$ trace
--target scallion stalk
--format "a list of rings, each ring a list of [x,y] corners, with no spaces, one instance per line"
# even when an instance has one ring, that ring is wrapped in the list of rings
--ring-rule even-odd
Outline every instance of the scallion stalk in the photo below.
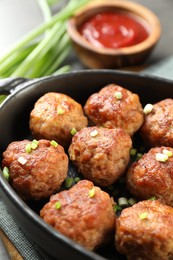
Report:
[[[56,47],[57,49],[62,48],[64,40],[60,41],[62,37],[67,34],[65,25],[67,20],[82,6],[91,1],[92,0],[70,0],[66,6],[54,16],[51,16],[50,5],[52,1],[44,0],[37,0],[42,10],[44,18],[46,21],[34,29],[13,45],[7,52],[4,56],[0,58],[0,77],[19,77],[37,77],[42,76],[49,75],[53,73],[58,70],[61,64],[63,63],[69,52],[69,44],[64,44],[64,49],[56,53],[57,55],[55,64],[51,64],[49,67],[49,72],[42,68],[46,60],[45,57],[48,58],[53,49]],[[29,52],[29,46],[34,46],[35,43],[35,47]],[[54,58],[50,58],[53,62],[54,62]],[[42,72],[38,71],[41,67]],[[52,2],[58,2],[57,0]]]

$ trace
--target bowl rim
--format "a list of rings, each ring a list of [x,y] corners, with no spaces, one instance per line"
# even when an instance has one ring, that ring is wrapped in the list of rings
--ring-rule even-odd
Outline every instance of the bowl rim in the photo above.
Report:
[[[158,41],[161,35],[161,25],[159,20],[157,16],[148,8],[140,4],[134,2],[123,0],[124,1],[114,0],[96,0],[98,1],[91,2],[77,11],[72,18],[70,18],[67,24],[67,30],[70,37],[75,43],[84,48],[93,52],[104,55],[130,55],[142,52],[147,50],[154,46]],[[128,12],[140,17],[146,22],[151,30],[151,32],[145,40],[140,43],[131,46],[114,49],[103,47],[95,47],[82,36],[77,29],[77,23],[80,18],[86,13],[90,12],[92,10],[96,10],[96,12],[99,8],[103,8],[105,7],[109,7],[122,9],[126,12]]]

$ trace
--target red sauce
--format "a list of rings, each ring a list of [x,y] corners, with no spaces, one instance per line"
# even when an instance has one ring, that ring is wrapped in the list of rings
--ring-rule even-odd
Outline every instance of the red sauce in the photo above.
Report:
[[[126,13],[116,12],[118,13],[112,12],[103,12],[105,13],[100,13],[93,16],[83,23],[79,29],[80,34],[89,42],[96,47],[102,47],[111,48],[115,49],[135,45],[145,40],[149,35],[147,28],[142,21],[134,16],[130,15]]]

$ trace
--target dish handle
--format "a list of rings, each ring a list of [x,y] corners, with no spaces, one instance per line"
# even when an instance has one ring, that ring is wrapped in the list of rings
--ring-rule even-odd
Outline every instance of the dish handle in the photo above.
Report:
[[[26,82],[30,81],[30,79],[19,77],[15,78],[8,78],[0,79],[0,93],[1,95],[5,94],[9,94],[19,86],[19,87],[23,85]]]

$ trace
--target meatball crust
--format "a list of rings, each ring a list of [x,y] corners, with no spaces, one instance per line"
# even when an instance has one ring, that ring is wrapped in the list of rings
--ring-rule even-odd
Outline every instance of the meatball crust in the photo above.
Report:
[[[127,173],[127,186],[131,193],[141,199],[147,199],[155,196],[164,203],[169,204],[167,205],[173,206],[173,148],[161,146],[163,147],[159,147],[151,148],[148,153],[144,154],[142,158],[136,162],[132,164]],[[169,152],[171,156],[164,162],[162,162],[157,159],[160,153],[162,157],[165,151]]]
[[[173,99],[169,98],[161,101],[153,105],[153,108],[151,112],[145,115],[144,123],[143,124],[140,131],[141,131],[141,135],[143,139],[150,147],[161,146],[169,146],[173,147]]]
[[[81,130],[73,137],[72,142],[69,148],[69,155],[72,162],[76,165],[79,172],[87,179],[92,181],[96,184],[100,186],[108,186],[114,183],[125,171],[130,159],[129,151],[130,151],[132,144],[131,138],[124,130],[119,128],[115,129],[110,129],[95,126],[91,127],[86,127]]]
[[[6,150],[3,154],[2,167],[7,167],[10,173],[10,177],[9,181],[14,189],[18,194],[21,197],[25,200],[38,200],[49,197],[51,195],[60,188],[62,183],[67,176],[68,166],[68,157],[65,153],[63,147],[59,145],[56,147],[52,146],[50,141],[46,140],[39,140],[35,148],[28,152],[26,151],[26,147],[28,147],[33,143],[27,139],[22,141],[17,141],[10,143]]]
[[[142,201],[138,203],[131,207],[124,209],[119,217],[116,222],[116,246],[119,252],[126,255],[128,260],[152,260],[156,259],[163,260],[173,259],[173,208],[169,206],[165,205],[158,201],[153,201],[150,200],[146,201]]]
[[[124,129],[128,134],[132,136],[141,126],[143,122],[143,110],[138,95],[133,93],[126,89],[114,84],[111,84],[101,89],[98,93],[91,95],[84,106],[84,110],[89,119],[96,125],[101,126],[108,128],[114,128],[119,127]]]
[[[40,215],[44,220],[46,222],[52,226],[57,230],[68,237],[90,250],[93,250],[104,244],[108,242],[112,239],[114,235],[115,215],[113,208],[113,204],[112,200],[109,195],[98,187],[94,186],[92,182],[86,180],[82,180],[70,189],[59,193],[55,195],[51,196],[50,200],[43,208],[40,212]],[[56,206],[58,202],[59,207]]]
[[[65,94],[51,92],[44,95],[36,102],[34,107],[30,114],[30,128],[32,133],[35,138],[39,139],[43,139],[54,140],[64,147],[67,147],[71,141],[72,137],[71,131],[74,127],[77,131],[88,125],[88,121],[83,112],[82,106],[73,99]]]

